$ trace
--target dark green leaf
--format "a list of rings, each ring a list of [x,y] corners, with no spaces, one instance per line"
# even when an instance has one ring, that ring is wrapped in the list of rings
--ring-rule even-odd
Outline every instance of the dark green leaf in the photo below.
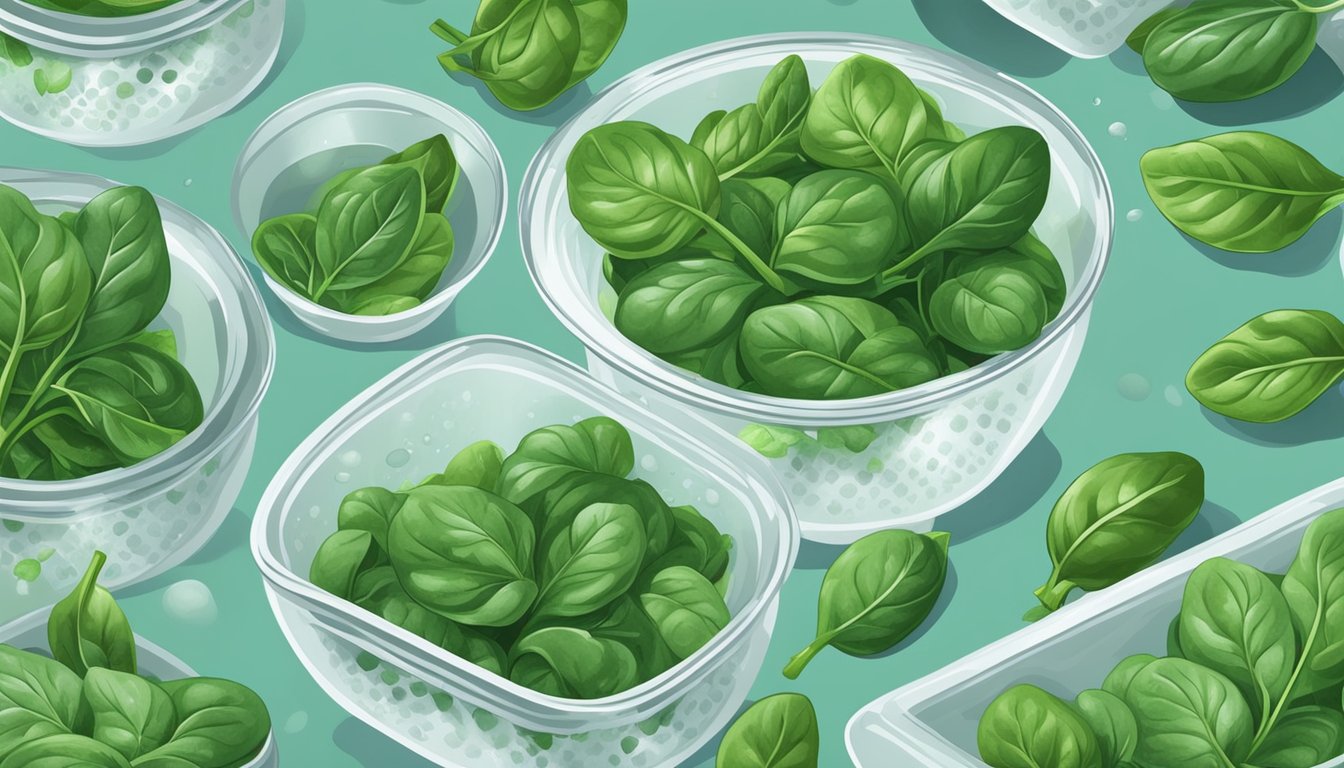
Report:
[[[439,134],[414,144],[398,153],[389,156],[382,161],[382,165],[408,164],[420,172],[425,188],[425,209],[427,214],[442,214],[455,188],[459,175],[459,163],[445,135]]]
[[[172,737],[177,720],[172,700],[167,693],[155,683],[134,674],[96,668],[89,670],[84,680],[83,693],[90,706],[93,720],[92,737],[102,743],[112,747],[128,760],[132,760],[163,745]]]
[[[0,761],[0,768],[129,768],[130,764],[116,749],[86,736],[75,734],[58,734],[46,736],[19,744],[8,757]]]
[[[594,472],[623,478],[634,469],[633,447],[629,432],[619,423],[607,417],[594,417],[578,422],[574,426],[558,425],[542,428],[526,435],[503,464],[499,486],[501,495],[513,502],[522,505],[572,475]]]
[[[1153,661],[1141,669],[1130,684],[1126,699],[1137,721],[1141,738],[1134,756],[1140,765],[1240,766],[1249,756],[1254,728],[1250,709],[1235,685],[1223,675],[1184,659],[1167,658]]]
[[[1087,722],[1064,701],[1033,685],[1017,685],[1005,691],[993,701],[982,715],[978,725],[977,742],[981,758],[994,768],[1112,768],[1103,764],[1099,745]]]
[[[90,714],[81,694],[82,682],[79,676],[61,663],[45,657],[0,644],[0,761],[26,741],[53,735],[87,730],[90,720]]]
[[[654,354],[673,354],[707,347],[740,328],[745,318],[771,290],[732,262],[709,258],[678,261],[656,267],[635,277],[621,294],[615,316],[615,325],[626,337]]]
[[[332,534],[319,546],[309,570],[309,579],[313,584],[338,597],[348,600],[352,597],[357,575],[378,563],[379,549],[371,533],[365,530],[338,530]]]
[[[362,170],[345,181],[324,199],[318,211],[314,254],[323,279],[311,296],[318,299],[328,290],[342,291],[367,285],[388,275],[407,259],[417,241],[425,215],[425,187],[419,171],[407,165],[386,166],[378,165]]]
[[[893,189],[871,174],[856,171],[828,170],[811,175],[799,182],[779,207],[775,223],[774,248],[770,263],[774,269],[826,284],[843,285],[862,283],[874,278],[887,264],[889,254],[908,243],[908,235],[901,222],[897,200],[892,197]]]
[[[232,681],[210,678],[191,678],[161,683],[162,687],[172,698],[178,721],[170,742],[136,759],[135,768],[231,768],[244,765],[261,751],[270,733],[271,723],[268,711],[260,698],[248,688]]]
[[[794,693],[780,693],[758,700],[742,713],[724,735],[717,752],[716,768],[818,768],[820,738],[815,710],[807,697]]]
[[[1139,739],[1138,727],[1134,715],[1124,700],[1107,691],[1094,689],[1081,692],[1076,698],[1074,706],[1096,736],[1103,766],[1119,767],[1132,758]]]
[[[554,538],[540,569],[540,589],[535,604],[533,621],[546,617],[573,617],[596,612],[630,589],[643,561],[646,547],[646,536],[640,514],[632,507],[624,504],[593,504],[579,512],[566,532]]]
[[[512,662],[509,679],[544,694],[566,698],[593,699],[612,695],[634,686],[638,681],[637,664],[631,652],[619,642],[594,637],[584,630],[565,627],[550,627],[533,632],[519,641],[510,654]]]
[[[640,599],[644,611],[654,622],[659,634],[679,660],[688,658],[726,626],[731,617],[722,597],[710,581],[696,571],[684,566],[673,566],[657,573]]]
[[[952,273],[934,292],[929,302],[930,320],[935,331],[957,345],[974,352],[993,354],[1010,351],[1026,346],[1037,338],[1048,319],[1048,307],[1042,287],[1028,274],[1000,264],[969,262],[962,271]]]
[[[90,668],[99,667],[133,674],[137,672],[135,640],[126,617],[109,592],[96,584],[106,558],[103,552],[95,551],[89,567],[72,593],[53,606],[47,625],[48,642],[54,658],[82,677]]]

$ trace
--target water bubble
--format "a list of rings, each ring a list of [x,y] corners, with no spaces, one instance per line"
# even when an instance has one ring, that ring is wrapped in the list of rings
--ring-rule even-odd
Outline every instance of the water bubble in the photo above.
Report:
[[[309,514],[310,518],[316,519],[320,516],[321,512],[321,507],[314,504],[309,510]]]
[[[428,433],[422,436],[422,442],[426,445],[430,445],[433,441],[433,437]]]
[[[1131,209],[1127,214],[1126,218],[1131,223],[1140,221],[1143,217],[1143,211],[1139,209]]]
[[[356,450],[349,450],[342,453],[339,458],[342,465],[349,467],[354,467],[359,465],[362,460],[362,456],[360,452]]]
[[[461,393],[461,399],[465,402],[470,402],[472,399],[472,393],[470,390],[466,390]]]
[[[1128,129],[1126,124],[1122,122],[1114,122],[1109,126],[1108,131],[1112,137],[1126,138]]]
[[[705,492],[705,500],[707,504],[714,505],[718,504],[720,500],[719,493],[713,489],[707,489]]]
[[[402,467],[409,463],[411,456],[410,452],[404,449],[398,448],[388,453],[385,459],[386,463],[389,467],[398,468]]]
[[[658,467],[658,463],[655,457],[651,455],[647,455],[641,458],[640,465],[643,470],[650,472],[656,471]]]
[[[184,180],[183,185],[186,187],[190,187],[193,183],[193,179],[189,178],[188,178]]]
[[[350,473],[342,471],[336,474],[334,478],[336,482],[341,483],[346,483],[350,481],[351,477]]]
[[[1128,400],[1139,401],[1147,399],[1151,393],[1151,384],[1145,377],[1136,373],[1127,373],[1120,377],[1117,383],[1117,389],[1120,395]]]
[[[283,727],[285,732],[292,734],[300,732],[307,726],[309,718],[308,714],[304,711],[299,711],[292,713],[286,721]]]
[[[401,414],[400,418],[403,423],[414,423],[417,419],[416,414],[410,411],[406,411]]]
[[[1098,97],[1097,97],[1092,100],[1093,107],[1094,106],[1100,106],[1102,103],[1102,99]]]
[[[1179,388],[1174,385],[1168,385],[1164,391],[1164,396],[1167,402],[1173,406],[1180,406],[1184,403],[1184,398]]]
[[[188,579],[171,584],[165,591],[162,598],[162,606],[168,616],[184,623],[200,626],[204,626],[214,623],[218,616],[218,610],[213,594],[208,586],[198,580]]]

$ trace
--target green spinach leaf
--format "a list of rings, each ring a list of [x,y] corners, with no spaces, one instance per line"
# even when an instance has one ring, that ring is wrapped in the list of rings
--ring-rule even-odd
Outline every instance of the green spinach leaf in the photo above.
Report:
[[[313,584],[342,599],[351,599],[358,575],[377,564],[379,559],[379,549],[370,531],[353,530],[339,530],[330,535],[319,547],[310,566],[309,579]]]
[[[577,422],[574,426],[558,425],[538,429],[523,437],[515,451],[503,463],[499,483],[500,495],[521,506],[569,477],[591,472],[623,478],[634,469],[634,454],[630,434],[622,425],[607,417],[594,417]]]
[[[1100,747],[1086,720],[1061,699],[1035,686],[1017,685],[1005,691],[990,704],[980,719],[977,732],[977,744],[982,760],[995,768],[1111,768],[1102,762]]]
[[[173,735],[177,718],[173,703],[168,693],[153,682],[134,674],[97,668],[89,670],[84,680],[83,692],[91,710],[93,721],[92,738],[113,748],[127,760],[132,760],[165,744]]]
[[[678,659],[688,658],[726,626],[731,617],[722,597],[711,582],[698,572],[684,566],[673,566],[658,573],[640,597],[641,606],[657,627],[659,634]]]
[[[620,296],[615,315],[615,325],[626,337],[654,354],[672,354],[710,346],[742,326],[746,316],[772,291],[733,262],[710,258],[678,261],[658,266],[632,279]]]
[[[551,545],[540,570],[540,589],[534,609],[533,621],[543,618],[580,616],[599,610],[630,589],[643,561],[647,542],[643,524],[639,514],[633,507],[617,504],[595,504],[579,511],[566,535],[558,536]]]
[[[35,739],[18,745],[7,757],[0,761],[0,768],[129,768],[129,763],[116,749],[86,736],[77,734],[56,734]]]
[[[1326,763],[1344,752],[1344,715],[1337,709],[1313,706],[1289,709],[1250,757],[1249,765],[1266,768],[1312,768]]]
[[[106,554],[95,550],[90,565],[73,592],[54,606],[47,623],[48,640],[53,657],[81,677],[91,668],[100,667],[133,674],[137,672],[135,640],[126,617],[109,592],[97,584],[97,579],[106,561]]]
[[[583,630],[565,627],[551,627],[536,631],[520,640],[512,651],[510,677],[513,681],[544,694],[568,698],[593,699],[602,698],[627,689],[637,682],[637,663],[631,652],[619,642],[594,637]]]
[[[819,731],[815,709],[808,697],[795,693],[780,693],[760,699],[741,714],[725,733],[717,751],[716,768],[817,768],[819,759]]]
[[[726,180],[742,174],[769,174],[794,161],[801,153],[800,141],[802,126],[812,99],[812,93],[805,65],[799,56],[789,56],[777,64],[767,75],[761,87],[756,103],[745,105],[729,112],[712,113],[695,133],[691,145],[705,152],[718,171],[719,179]]]
[[[1096,736],[1102,765],[1114,768],[1123,765],[1132,758],[1139,739],[1138,727],[1133,713],[1123,699],[1104,690],[1093,690],[1082,691],[1076,698],[1074,706]]]
[[[91,721],[91,715],[81,693],[82,682],[79,676],[60,662],[0,643],[0,762],[15,749],[26,742],[48,736],[87,731]],[[16,763],[24,767],[28,763]]]
[[[178,721],[171,738],[166,744],[142,755],[133,762],[134,768],[181,768],[185,765],[195,768],[232,768],[246,764],[260,752],[269,736],[271,725],[269,714],[262,700],[249,688],[228,680],[199,677],[165,682],[161,684],[172,700]]]
[[[1037,338],[1048,319],[1047,301],[1042,286],[1025,273],[1000,264],[971,262],[964,271],[954,273],[934,291],[929,302],[930,320],[935,331],[960,347],[977,353],[994,354],[1019,349]]]
[[[889,255],[908,246],[908,235],[902,224],[897,200],[893,199],[892,189],[873,175],[856,171],[826,170],[809,176],[798,183],[779,207],[775,223],[774,250],[769,264],[776,270],[831,285],[861,284],[873,278],[887,265]]]
[[[1152,662],[1139,671],[1130,685],[1126,700],[1135,716],[1141,737],[1134,756],[1140,765],[1181,765],[1193,768],[1228,768],[1241,765],[1249,757],[1254,729],[1251,711],[1235,684],[1224,676],[1193,662],[1177,658],[1165,658]]]

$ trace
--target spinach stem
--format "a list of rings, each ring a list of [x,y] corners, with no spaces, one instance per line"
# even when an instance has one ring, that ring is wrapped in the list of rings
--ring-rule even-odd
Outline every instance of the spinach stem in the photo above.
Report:
[[[444,20],[438,19],[430,26],[430,30],[437,36],[445,41],[458,45],[467,39],[467,35],[454,27],[448,24]]]
[[[1344,8],[1344,0],[1337,0],[1324,6],[1315,6],[1301,2],[1301,0],[1296,0],[1296,3],[1300,10],[1316,14],[1325,14],[1339,9]]]
[[[823,649],[829,644],[830,635],[825,635],[817,638],[803,650],[793,656],[786,666],[783,671],[784,676],[791,680],[796,679],[811,660]]]
[[[915,264],[932,253],[934,251],[928,249],[929,244],[926,244],[902,261],[882,273],[882,278],[885,280],[895,278]]]
[[[1310,653],[1316,643],[1321,623],[1321,606],[1318,598],[1316,616],[1313,622],[1310,633],[1305,640],[1296,665],[1283,693],[1279,698],[1272,712],[1266,712],[1264,719],[1257,731],[1248,754],[1248,759],[1254,757],[1256,752],[1262,745],[1283,712],[1284,708],[1289,702],[1298,680],[1304,669]]]
[[[19,440],[44,422],[69,412],[65,409],[56,409],[39,415],[31,420],[21,424],[12,432],[0,437],[0,466],[3,466]]]
[[[83,323],[82,317],[73,330],[65,346],[58,354],[34,387],[32,392],[14,420],[0,428],[0,455],[7,455],[9,447],[11,434],[28,418],[43,396],[51,386],[55,375],[60,369],[78,337]]]
[[[746,259],[770,287],[783,294],[789,293],[781,277],[769,266],[747,245],[743,241],[721,224],[700,210],[696,212],[705,223],[706,227],[725,240]]]

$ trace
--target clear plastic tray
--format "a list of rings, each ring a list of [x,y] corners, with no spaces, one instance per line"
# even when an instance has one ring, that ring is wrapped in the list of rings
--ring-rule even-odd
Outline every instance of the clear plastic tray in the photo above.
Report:
[[[985,0],[986,4],[1011,21],[1068,53],[1083,58],[1097,58],[1107,56],[1122,46],[1127,36],[1143,21],[1155,13],[1173,4],[1173,0]]]
[[[0,0],[0,31],[26,44],[34,61],[22,66],[0,57],[0,117],[24,129],[69,143],[92,146],[123,146],[143,144],[183,133],[231,109],[261,84],[278,54],[285,18],[285,0],[187,0],[150,13],[118,18],[94,18],[36,7],[21,0]],[[40,93],[34,82],[38,72],[45,81],[59,83],[68,75],[68,84],[54,92]]]
[[[136,635],[136,659],[141,673],[162,680],[171,680],[198,676],[187,664],[156,645]],[[47,611],[40,611],[0,627],[0,643],[50,656],[46,632]],[[280,759],[273,731],[258,756],[240,768],[278,768]]]
[[[431,350],[386,377],[335,414],[299,446],[278,472],[259,505],[252,530],[252,552],[263,574],[271,605],[296,654],[321,687],[347,711],[438,765],[468,768],[619,765],[637,768],[677,764],[710,739],[737,712],[759,670],[775,623],[779,592],[797,554],[797,525],[777,480],[738,443],[693,417],[675,416],[675,424],[623,398],[566,361],[522,342],[494,337],[472,337]],[[630,429],[636,450],[636,472],[676,504],[693,504],[734,540],[727,602],[734,619],[711,642],[667,673],[621,694],[597,700],[569,700],[539,694],[475,666],[312,585],[306,577],[315,550],[336,527],[337,504],[348,491],[371,484],[392,487],[441,469],[458,449],[484,438],[510,448],[530,430],[554,423],[569,423],[598,414],[610,416]]]
[[[178,341],[180,357],[199,388],[207,411],[202,425],[170,449],[136,465],[70,481],[36,482],[0,477],[0,623],[48,606],[69,592],[85,571],[93,551],[100,548],[109,555],[101,582],[111,590],[145,580],[185,560],[209,539],[226,517],[240,490],[250,462],[257,430],[257,411],[272,374],[274,341],[261,299],[237,255],[215,230],[178,206],[158,198],[171,259],[172,283],[166,306],[151,328],[172,328]],[[27,195],[48,214],[76,208],[115,183],[88,175],[0,168],[0,182]],[[13,575],[19,560],[40,558],[49,553],[36,582],[21,581]]]
[[[936,517],[963,504],[993,482],[1037,433],[1063,394],[1082,347],[1096,290],[1111,249],[1113,206],[1104,171],[1088,143],[1064,115],[1028,87],[965,58],[890,39],[857,35],[809,34],[741,38],[688,51],[640,69],[612,85],[552,137],[533,160],[523,184],[519,207],[522,245],[531,274],[548,306],[585,345],[592,374],[642,403],[702,415],[735,435],[751,422],[807,429],[858,424],[873,426],[878,437],[862,454],[812,445],[771,462],[797,510],[806,539],[845,544],[878,529],[896,527],[930,531]],[[620,334],[601,309],[601,249],[587,237],[569,210],[564,163],[577,139],[593,127],[616,120],[640,119],[688,137],[700,116],[715,108],[731,108],[754,99],[767,70],[788,54],[801,55],[816,86],[838,62],[861,52],[892,62],[941,102],[947,117],[971,131],[1009,124],[1029,125],[1042,133],[1051,146],[1053,163],[1049,198],[1036,230],[1060,259],[1070,292],[1062,313],[1033,344],[956,375],[887,395],[842,401],[786,400],[729,389],[663,362]]]
[[[436,99],[404,89],[374,84],[352,84],[317,91],[280,108],[257,128],[241,152],[234,175],[233,202],[235,221],[249,241],[260,222],[276,215],[303,211],[317,189],[342,170],[375,163],[439,132],[447,137],[461,167],[460,177],[447,211],[455,236],[454,255],[432,295],[414,309],[387,316],[353,316],[328,309],[295,294],[266,275],[265,283],[302,322],[322,334],[349,341],[372,342],[395,340],[419,331],[439,317],[486,263],[502,234],[507,208],[507,178],[498,150],[477,122]]]
[[[894,765],[940,768],[985,768],[977,756],[976,730],[980,716],[995,697],[1017,683],[1031,683],[1066,698],[1097,685],[1123,657],[1141,652],[1164,656],[1169,623],[1179,610],[1186,579],[1199,564],[1213,557],[1226,557],[1272,572],[1284,572],[1296,554],[1305,528],[1322,513],[1344,506],[1344,480],[1339,480],[1297,497],[1216,538],[1146,570],[1110,588],[1087,595],[1045,619],[869,704],[849,721],[846,737],[850,755],[859,768],[885,768]],[[1344,767],[1344,756],[1324,764],[1320,768]]]

